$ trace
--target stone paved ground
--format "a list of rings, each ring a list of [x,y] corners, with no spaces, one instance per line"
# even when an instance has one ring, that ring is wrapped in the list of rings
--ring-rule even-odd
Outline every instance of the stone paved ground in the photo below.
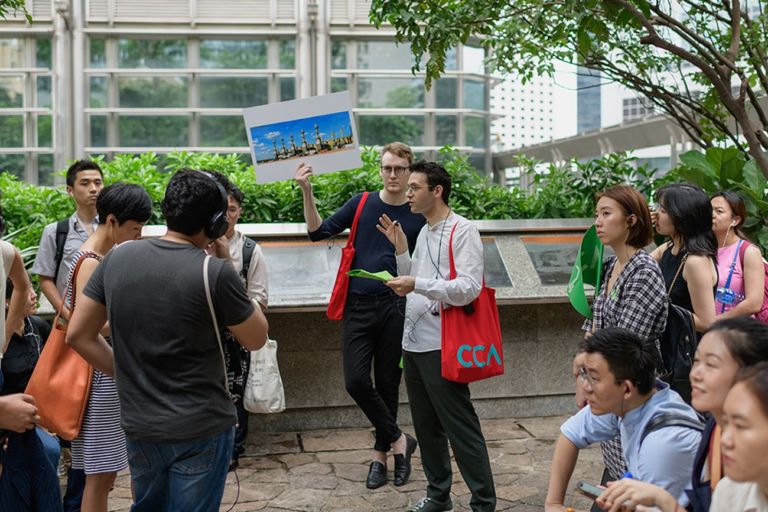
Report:
[[[238,491],[238,485],[234,474],[230,473],[221,510],[237,512],[264,511],[341,511],[359,512],[385,510],[404,510],[424,495],[426,485],[417,449],[413,459],[414,470],[408,485],[397,488],[390,484],[373,491],[366,490],[364,484],[370,459],[368,449],[373,441],[371,431],[363,429],[340,429],[304,432],[251,434],[252,440],[237,472],[239,480],[239,496],[233,508]],[[492,464],[498,499],[497,510],[526,512],[543,510],[550,459],[563,417],[487,420],[482,422]],[[594,447],[582,452],[572,483],[581,478],[593,482],[598,480],[602,470],[599,449]],[[128,511],[131,504],[128,472],[120,475],[110,498],[110,511]],[[455,511],[469,511],[469,493],[454,463],[453,501]],[[587,510],[590,504],[584,498],[569,496],[567,502],[579,510]]]

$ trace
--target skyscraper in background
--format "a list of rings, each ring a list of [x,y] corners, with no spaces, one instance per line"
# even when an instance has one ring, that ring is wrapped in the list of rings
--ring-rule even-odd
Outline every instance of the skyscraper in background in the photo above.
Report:
[[[577,71],[577,133],[582,133],[599,129],[601,126],[601,89],[600,85],[601,77],[599,72],[583,66],[578,66]]]

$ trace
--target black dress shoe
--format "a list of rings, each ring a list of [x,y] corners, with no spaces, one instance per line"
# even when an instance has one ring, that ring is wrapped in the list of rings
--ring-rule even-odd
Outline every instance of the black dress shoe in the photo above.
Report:
[[[406,433],[406,447],[405,454],[395,454],[394,457],[395,466],[394,475],[394,486],[401,486],[407,483],[411,473],[411,457],[415,451],[418,443],[416,439]]]
[[[387,484],[387,467],[382,463],[377,461],[373,461],[370,466],[366,482],[366,487],[369,489],[375,489]]]

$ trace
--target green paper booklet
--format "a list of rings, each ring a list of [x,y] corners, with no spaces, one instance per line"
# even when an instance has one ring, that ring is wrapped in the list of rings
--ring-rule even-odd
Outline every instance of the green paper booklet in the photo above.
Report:
[[[366,278],[383,281],[387,281],[393,279],[393,276],[386,270],[378,272],[372,273],[362,269],[354,269],[348,271],[347,275],[351,277],[359,277]]]

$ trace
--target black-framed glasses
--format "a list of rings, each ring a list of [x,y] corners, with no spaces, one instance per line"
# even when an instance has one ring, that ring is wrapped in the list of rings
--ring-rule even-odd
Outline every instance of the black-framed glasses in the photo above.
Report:
[[[385,174],[390,174],[394,173],[397,176],[402,176],[405,172],[409,170],[409,167],[397,166],[381,166],[381,171]]]

